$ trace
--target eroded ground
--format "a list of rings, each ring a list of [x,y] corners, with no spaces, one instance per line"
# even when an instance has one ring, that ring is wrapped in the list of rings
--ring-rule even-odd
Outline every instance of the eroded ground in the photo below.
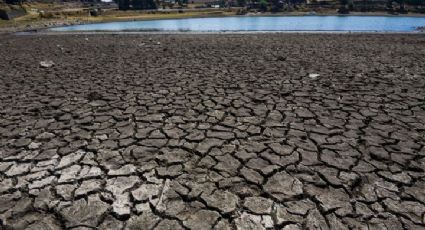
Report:
[[[269,229],[425,229],[425,37],[421,35],[253,35],[114,35],[24,36],[2,36],[0,42],[0,217],[3,228],[22,229],[90,229]],[[39,68],[39,61],[52,60],[56,64],[50,68]],[[310,73],[321,74],[316,79],[308,77]]]

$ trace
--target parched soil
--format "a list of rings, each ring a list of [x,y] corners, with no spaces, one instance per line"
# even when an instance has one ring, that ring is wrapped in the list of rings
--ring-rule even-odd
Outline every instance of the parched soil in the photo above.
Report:
[[[0,36],[0,229],[92,229],[323,229],[425,229],[425,35],[390,35],[292,34],[198,35],[184,34],[180,35],[62,35]],[[40,67],[40,61],[54,61],[54,66],[45,68]]]

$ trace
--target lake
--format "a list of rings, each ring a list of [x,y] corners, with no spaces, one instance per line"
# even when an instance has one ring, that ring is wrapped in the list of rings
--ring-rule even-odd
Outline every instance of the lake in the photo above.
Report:
[[[417,27],[421,27],[425,26],[425,17],[380,16],[237,16],[233,17],[196,18],[180,19],[154,20],[101,23],[51,28],[50,31],[59,31],[63,32],[68,31],[186,31],[201,32],[238,31],[364,31],[387,32],[402,32],[415,31]]]

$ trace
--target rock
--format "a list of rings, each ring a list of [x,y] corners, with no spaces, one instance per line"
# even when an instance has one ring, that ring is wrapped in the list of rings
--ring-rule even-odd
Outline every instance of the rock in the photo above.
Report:
[[[301,182],[296,178],[290,175],[286,172],[282,171],[277,173],[270,178],[264,186],[264,190],[269,194],[277,199],[278,199],[282,201],[286,199],[292,198],[295,196],[301,195],[303,192],[303,186]]]
[[[314,73],[310,73],[308,76],[310,79],[315,80],[319,77],[320,77],[320,74]]]
[[[53,66],[54,64],[54,62],[49,60],[45,61],[41,61],[40,63],[40,67],[45,68],[49,68]]]

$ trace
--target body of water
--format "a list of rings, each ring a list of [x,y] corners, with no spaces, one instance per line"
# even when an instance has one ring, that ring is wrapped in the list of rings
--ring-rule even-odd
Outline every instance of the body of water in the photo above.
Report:
[[[197,32],[220,31],[367,31],[390,32],[403,32],[414,31],[419,27],[425,26],[425,17],[378,16],[241,16],[239,17],[196,18],[140,21],[114,22],[70,26],[54,28],[49,29],[52,31],[192,31]]]

